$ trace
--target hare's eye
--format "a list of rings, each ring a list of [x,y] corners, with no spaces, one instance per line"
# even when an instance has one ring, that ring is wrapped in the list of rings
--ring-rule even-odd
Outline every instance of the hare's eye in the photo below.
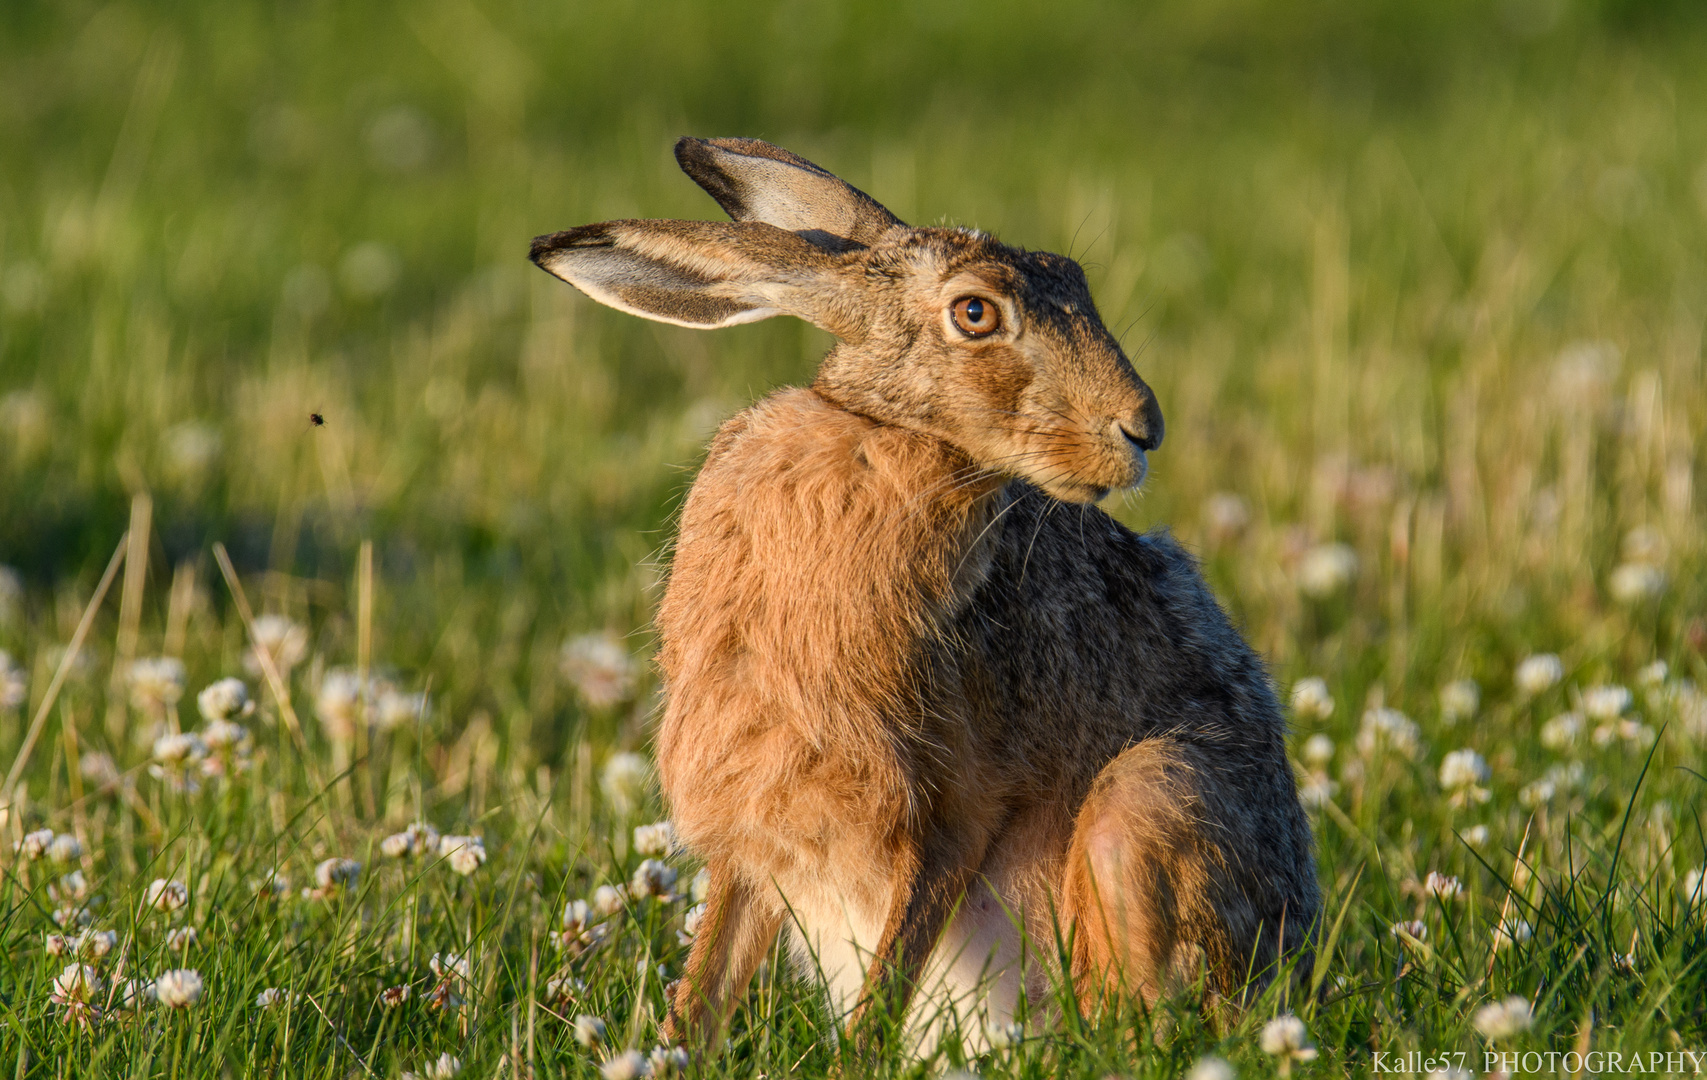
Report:
[[[996,331],[1000,325],[1000,316],[997,305],[974,295],[957,299],[952,306],[952,316],[957,328],[970,337],[984,337]]]

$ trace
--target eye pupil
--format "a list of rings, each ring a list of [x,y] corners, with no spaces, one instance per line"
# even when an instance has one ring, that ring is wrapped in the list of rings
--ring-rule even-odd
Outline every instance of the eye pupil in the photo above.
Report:
[[[984,337],[996,331],[1000,322],[998,310],[993,304],[974,296],[966,296],[955,301],[952,308],[953,319],[959,330],[971,337]]]

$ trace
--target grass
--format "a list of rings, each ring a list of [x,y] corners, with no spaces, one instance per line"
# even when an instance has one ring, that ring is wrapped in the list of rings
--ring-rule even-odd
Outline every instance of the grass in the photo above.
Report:
[[[1489,1072],[1488,1050],[1636,1053],[1707,1049],[1707,926],[1687,875],[1707,863],[1701,813],[1707,727],[1700,435],[1707,427],[1702,331],[1707,314],[1707,28],[1688,5],[1573,2],[1076,5],[709,6],[670,0],[640,8],[455,0],[406,5],[189,3],[7,4],[0,14],[0,316],[0,635],[23,700],[0,712],[0,764],[11,766],[36,715],[44,722],[5,811],[0,900],[0,1065],[21,1076],[394,1075],[453,1053],[471,1074],[593,1075],[607,1052],[654,1045],[662,979],[680,974],[685,901],[630,904],[599,947],[572,961],[552,943],[565,906],[639,867],[631,829],[665,813],[649,790],[626,806],[599,782],[617,753],[644,751],[655,692],[642,660],[671,517],[714,423],[775,384],[806,380],[828,339],[783,321],[695,335],[601,310],[524,263],[531,235],[608,217],[716,215],[667,154],[678,133],[767,136],[833,168],[913,222],[959,221],[1084,260],[1101,307],[1161,400],[1170,431],[1144,492],[1108,505],[1134,526],[1168,525],[1189,545],[1284,687],[1318,675],[1336,706],[1295,715],[1295,756],[1315,793],[1321,878],[1334,925],[1317,998],[1272,992],[1229,1031],[1209,1029],[1186,1001],[1056,1026],[1034,1019],[1021,1045],[968,1062],[958,1047],[882,1069],[971,1068],[986,1076],[1171,1076],[1212,1052],[1251,1076],[1279,1072],[1257,1033],[1280,1010],[1299,1014],[1320,1052],[1294,1074],[1364,1073],[1412,1050]],[[194,967],[205,987],[193,1009],[145,1008],[80,1028],[49,995],[69,958],[46,953],[55,910],[82,908],[120,943],[98,966],[107,984]],[[824,1075],[842,1054],[805,983],[774,964],[746,1001],[718,1074]],[[157,734],[200,728],[194,694],[235,674],[257,702],[244,767],[186,785],[152,756]],[[251,633],[212,549],[222,542],[255,616],[285,616],[306,634],[278,689],[244,663]],[[377,845],[415,819],[483,840],[488,860],[465,877],[440,858],[387,859]],[[1477,1010],[1515,994],[1533,1007],[1533,1026],[1496,1041],[1477,1028]],[[1442,787],[1445,755],[1467,747],[1486,761],[1485,795]],[[77,837],[82,852],[63,864],[10,849],[40,828]],[[1558,683],[1524,691],[1514,673],[1531,653],[1560,656]],[[311,900],[317,863],[359,860],[357,879]],[[183,682],[127,679],[135,660],[180,657]],[[166,913],[145,905],[152,880],[183,881],[188,904]],[[341,671],[383,677],[383,691],[351,712]],[[1467,678],[1480,688],[1469,716],[1449,717],[1441,688]],[[584,1012],[609,1023],[604,1048],[582,1048],[567,1021]],[[101,604],[90,603],[126,529],[134,540]],[[469,979],[435,975],[430,958],[468,955]],[[1548,721],[1595,706],[1573,740]],[[1430,872],[1459,879],[1455,899],[1427,892]],[[276,869],[293,883],[284,896],[253,888]],[[286,1007],[256,1007],[268,986],[296,995]],[[167,930],[191,926],[198,943],[174,952]],[[66,898],[72,869],[99,902]],[[1496,926],[1529,929],[1496,949]]]

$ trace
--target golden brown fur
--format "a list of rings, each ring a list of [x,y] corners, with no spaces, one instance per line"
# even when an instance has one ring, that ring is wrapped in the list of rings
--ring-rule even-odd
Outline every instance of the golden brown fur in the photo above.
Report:
[[[709,905],[666,1034],[713,1041],[771,940],[788,926],[799,958],[824,973],[834,1007],[853,1016],[918,1000],[1003,1020],[1024,986],[1034,1001],[1043,993],[1058,928],[1073,944],[1067,967],[1087,1007],[1124,993],[1155,997],[1203,976],[1218,998],[1237,1001],[1249,974],[1265,980],[1282,952],[1305,948],[1318,910],[1310,837],[1284,753],[1283,726],[1266,674],[1209,594],[1189,557],[1163,535],[1136,536],[1089,505],[1109,489],[1137,485],[1163,428],[1155,400],[1101,324],[1077,266],[1057,256],[1017,251],[969,230],[911,229],[821,169],[765,143],[684,140],[677,157],[737,220],[733,223],[611,222],[539,238],[535,260],[600,299],[646,316],[706,327],[790,312],[831,328],[840,338],[811,389],[783,390],[740,414],[720,430],[684,509],[668,588],[658,618],[667,702],[656,749],[678,831],[711,868]],[[953,312],[967,298],[997,307],[999,330],[968,334]],[[1023,935],[1046,962],[1021,965]]]

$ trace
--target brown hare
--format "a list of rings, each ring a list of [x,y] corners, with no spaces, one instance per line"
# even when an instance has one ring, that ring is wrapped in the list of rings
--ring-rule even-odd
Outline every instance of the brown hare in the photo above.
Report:
[[[712,1046],[770,944],[786,926],[803,968],[822,973],[834,1010],[855,1025],[874,1010],[901,1009],[913,1024],[946,1014],[1005,1024],[1023,990],[1037,1002],[1053,978],[1071,978],[1086,1009],[1126,993],[1149,999],[1200,980],[1224,1003],[1271,977],[1282,954],[1307,950],[1319,908],[1312,839],[1285,752],[1283,719],[1265,670],[1212,597],[1190,557],[1164,533],[1136,535],[1094,507],[1109,491],[1138,486],[1164,429],[1157,401],[1100,320],[1079,265],[1064,257],[1009,247],[974,229],[908,227],[871,198],[805,159],[756,139],[681,139],[675,155],[734,221],[615,220],[536,238],[532,260],[600,302],[649,319],[703,329],[793,314],[837,337],[810,388],[778,391],[723,424],[686,502],[658,625],[667,702],[656,742],[662,781],[678,831],[710,868],[709,904],[666,1024],[666,1036]]]

